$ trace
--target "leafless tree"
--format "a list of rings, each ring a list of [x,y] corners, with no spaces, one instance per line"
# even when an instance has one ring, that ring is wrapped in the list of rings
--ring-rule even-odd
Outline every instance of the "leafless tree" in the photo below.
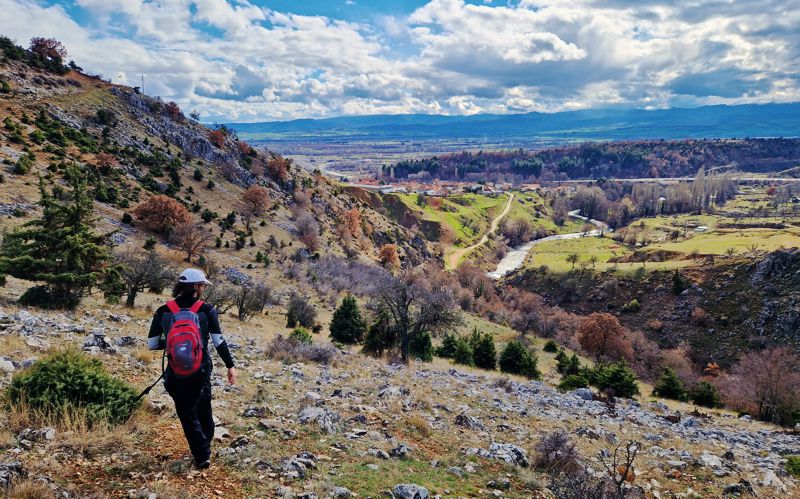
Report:
[[[236,292],[235,297],[236,306],[238,311],[238,319],[241,321],[248,321],[257,314],[261,313],[268,304],[273,302],[272,294],[267,286],[261,282],[257,284],[244,284],[239,286]]]
[[[387,312],[391,325],[399,334],[401,354],[403,362],[408,363],[410,340],[429,332],[435,332],[457,326],[462,322],[457,308],[454,291],[442,285],[433,285],[420,273],[409,271],[398,277],[388,275],[376,284],[372,294],[373,301],[370,307],[374,310]]]
[[[236,305],[237,289],[231,285],[223,283],[216,283],[207,287],[203,295],[203,300],[216,308],[220,314],[224,314]]]
[[[157,254],[155,250],[151,250],[145,253],[130,250],[125,252],[115,255],[115,261],[123,266],[122,278],[125,283],[127,293],[126,306],[133,307],[138,293],[148,289],[162,289],[176,279],[177,273],[166,261]]]
[[[210,232],[205,228],[203,224],[188,222],[176,227],[171,234],[172,241],[182,250],[187,253],[186,261],[191,262],[195,255],[202,253],[212,236]]]

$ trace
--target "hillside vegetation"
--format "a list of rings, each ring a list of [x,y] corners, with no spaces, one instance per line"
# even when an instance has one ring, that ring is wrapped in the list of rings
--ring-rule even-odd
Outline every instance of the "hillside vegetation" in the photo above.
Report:
[[[638,178],[681,177],[694,175],[700,168],[732,167],[747,172],[777,172],[796,167],[800,161],[800,139],[732,139],[653,141],[596,142],[564,147],[554,147],[536,151],[517,150],[507,151],[486,151],[454,153],[415,160],[406,160],[384,167],[383,174],[387,177],[392,173],[394,178],[434,178],[446,180],[490,181],[533,180],[549,181],[569,179]]]

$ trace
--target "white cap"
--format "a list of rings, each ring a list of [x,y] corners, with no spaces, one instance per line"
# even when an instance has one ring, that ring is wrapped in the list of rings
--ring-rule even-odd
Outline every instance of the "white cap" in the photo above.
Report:
[[[179,282],[184,283],[198,283],[211,284],[211,282],[207,280],[205,275],[203,271],[198,269],[189,268],[185,270],[181,273],[179,278]]]

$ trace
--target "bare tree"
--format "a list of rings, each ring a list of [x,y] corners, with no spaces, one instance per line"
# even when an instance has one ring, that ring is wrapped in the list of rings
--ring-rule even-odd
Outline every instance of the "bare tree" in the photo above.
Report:
[[[373,298],[372,309],[386,312],[391,325],[399,334],[401,354],[404,363],[408,363],[409,349],[412,338],[420,338],[424,333],[434,332],[454,327],[462,322],[457,308],[454,291],[442,285],[431,284],[422,273],[407,272],[402,276],[396,277],[389,274],[376,284],[372,294]]]
[[[210,232],[201,224],[197,223],[187,222],[176,227],[171,234],[172,241],[182,250],[187,253],[186,261],[191,262],[195,255],[202,253],[212,236]]]
[[[223,283],[217,283],[207,287],[207,288],[203,295],[203,300],[216,308],[219,314],[224,314],[236,305],[237,291],[233,286]]]
[[[262,283],[256,284],[244,284],[239,286],[236,292],[235,299],[238,312],[238,319],[241,321],[247,321],[264,310],[265,306],[273,302],[273,298],[269,289],[266,285]]]
[[[148,289],[162,289],[176,279],[177,273],[166,261],[157,254],[155,250],[151,250],[145,253],[130,250],[123,253],[115,255],[115,261],[123,267],[121,275],[126,287],[127,294],[126,307],[133,307],[138,293]]]

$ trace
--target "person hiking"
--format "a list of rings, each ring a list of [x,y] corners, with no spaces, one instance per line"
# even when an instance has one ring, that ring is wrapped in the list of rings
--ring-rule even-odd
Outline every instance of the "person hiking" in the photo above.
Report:
[[[214,307],[200,300],[202,293],[210,283],[202,271],[190,268],[183,271],[172,291],[174,299],[156,310],[151,323],[148,338],[149,350],[166,350],[167,366],[164,372],[164,386],[172,398],[197,469],[204,469],[210,467],[211,446],[214,430],[211,402],[211,373],[213,366],[209,353],[209,338],[226,366],[228,383],[234,385],[237,377],[233,359],[220,327],[218,313]]]

